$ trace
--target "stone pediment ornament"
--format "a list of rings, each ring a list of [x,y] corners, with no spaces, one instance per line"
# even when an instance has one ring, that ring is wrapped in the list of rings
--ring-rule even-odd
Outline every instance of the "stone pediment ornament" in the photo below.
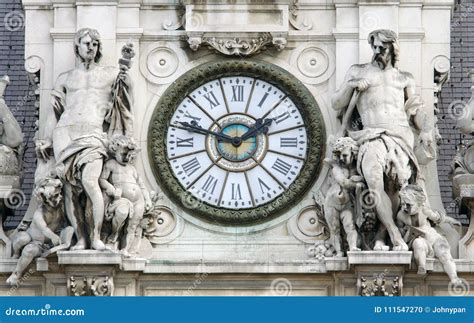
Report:
[[[193,52],[205,46],[228,56],[248,56],[256,54],[271,47],[281,50],[286,46],[289,29],[289,5],[261,4],[249,4],[252,10],[241,4],[213,3],[211,4],[186,4],[184,14],[181,18],[179,23],[167,23],[165,29],[185,27],[188,43]]]
[[[384,272],[379,274],[374,274],[373,280],[362,276],[358,279],[359,296],[401,296],[401,277],[399,276],[390,277],[386,278]]]
[[[226,38],[216,37],[189,37],[188,42],[191,49],[195,51],[199,49],[203,45],[205,45],[212,49],[214,49],[223,54],[229,56],[250,56],[258,53],[272,45],[278,50],[282,50],[286,44],[286,38],[282,36],[280,37],[274,36],[270,33],[261,33],[256,35],[250,36],[249,35],[238,37],[230,37]]]
[[[113,292],[114,286],[113,282],[113,278],[107,275],[99,276],[75,276],[71,275],[67,281],[68,285],[68,292],[70,296],[111,296]]]

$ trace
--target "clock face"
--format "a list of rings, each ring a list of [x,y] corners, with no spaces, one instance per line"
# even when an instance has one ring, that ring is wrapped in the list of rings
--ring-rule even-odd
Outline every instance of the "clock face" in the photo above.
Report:
[[[267,212],[281,210],[286,205],[296,202],[316,178],[322,151],[324,131],[318,114],[319,110],[311,96],[299,82],[304,94],[287,89],[285,82],[279,83],[272,78],[255,71],[245,71],[234,66],[224,73],[204,76],[196,83],[186,79],[187,86],[175,81],[175,86],[183,86],[182,93],[175,91],[173,99],[165,93],[162,97],[171,102],[161,102],[167,109],[163,112],[156,111],[152,119],[151,136],[151,150],[155,173],[164,191],[180,204],[196,214],[220,223],[245,224],[273,216]],[[191,205],[182,201],[191,198],[196,202]],[[162,144],[156,146],[156,136]],[[287,73],[274,67],[278,73]],[[267,64],[259,67],[268,68]],[[238,61],[240,65],[246,62]]]
[[[178,106],[172,117],[168,131],[166,147],[168,158],[175,176],[184,189],[206,203],[219,207],[233,209],[248,209],[270,202],[282,194],[296,180],[306,160],[307,150],[307,130],[302,115],[291,99],[279,88],[261,79],[241,76],[230,76],[215,79],[202,85],[190,93]]]

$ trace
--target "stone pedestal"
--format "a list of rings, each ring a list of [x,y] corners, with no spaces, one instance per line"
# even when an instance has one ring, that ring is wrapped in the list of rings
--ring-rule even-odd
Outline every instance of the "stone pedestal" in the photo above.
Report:
[[[345,257],[332,257],[315,260],[258,263],[242,260],[203,263],[198,261],[176,262],[115,257],[105,252],[61,252],[58,258],[51,256],[46,259],[40,258],[27,269],[27,273],[19,286],[14,288],[0,281],[0,295],[47,295],[51,296],[80,295],[148,296],[193,295],[235,295],[279,295],[282,284],[285,289],[285,295],[328,296],[352,296],[372,293],[366,292],[384,280],[384,290],[389,294],[399,290],[402,295],[412,296],[450,295],[449,280],[438,260],[431,258],[427,260],[427,275],[416,275],[416,268],[410,268],[407,253],[394,254],[395,263],[390,262],[388,258],[381,253],[379,258],[375,252],[366,257],[363,253],[350,255],[351,260]],[[470,284],[474,284],[474,261],[456,260],[459,275]],[[0,275],[8,276],[15,267],[17,260],[0,258]],[[466,291],[466,295],[471,295],[474,291]],[[373,293],[379,295],[381,288]],[[363,289],[364,283],[368,288]],[[394,291],[393,285],[398,286]]]

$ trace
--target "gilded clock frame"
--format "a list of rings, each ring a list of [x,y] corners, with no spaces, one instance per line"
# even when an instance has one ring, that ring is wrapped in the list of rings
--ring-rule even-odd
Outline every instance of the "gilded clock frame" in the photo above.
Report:
[[[172,201],[192,214],[207,222],[215,224],[230,226],[246,226],[258,224],[275,218],[299,202],[312,186],[320,173],[325,154],[326,136],[324,121],[318,105],[310,91],[297,78],[278,66],[263,61],[230,59],[205,63],[194,68],[184,74],[171,84],[159,100],[151,118],[148,131],[148,150],[152,171],[160,187]],[[210,81],[226,76],[246,76],[260,79],[277,87],[292,99],[298,109],[305,123],[308,141],[308,150],[305,163],[298,176],[285,192],[270,202],[250,209],[238,209],[234,210],[213,206],[205,203],[184,189],[174,175],[167,158],[166,144],[167,132],[170,125],[170,121],[177,107],[189,94],[200,86]]]

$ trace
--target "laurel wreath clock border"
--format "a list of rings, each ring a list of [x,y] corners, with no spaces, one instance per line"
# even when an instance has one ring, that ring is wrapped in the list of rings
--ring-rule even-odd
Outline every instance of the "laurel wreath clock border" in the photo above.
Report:
[[[148,146],[149,158],[154,175],[163,191],[170,199],[193,215],[211,223],[223,225],[253,225],[273,219],[302,199],[305,194],[311,187],[321,171],[322,163],[325,153],[326,134],[323,118],[317,103],[308,89],[297,79],[284,69],[269,63],[250,60],[238,60],[233,59],[207,63],[198,66],[185,73],[169,86],[160,99],[153,113],[148,130]],[[269,203],[250,209],[234,210],[216,207],[199,201],[197,197],[190,197],[196,199],[195,208],[191,208],[183,203],[183,197],[190,195],[180,184],[172,172],[166,153],[166,137],[171,118],[180,102],[195,89],[209,81],[226,76],[247,76],[261,79],[277,87],[291,97],[293,101],[300,111],[307,128],[309,141],[308,156],[304,166],[297,178],[284,193]]]

